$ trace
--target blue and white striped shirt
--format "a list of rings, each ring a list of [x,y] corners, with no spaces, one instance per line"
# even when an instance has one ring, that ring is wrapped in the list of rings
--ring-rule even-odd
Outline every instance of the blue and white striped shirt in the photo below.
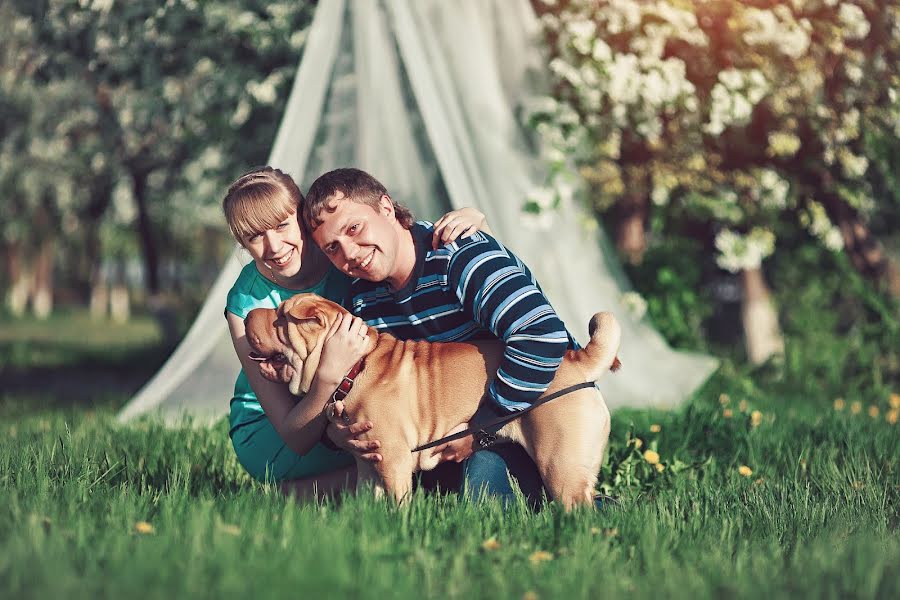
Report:
[[[404,289],[392,293],[386,283],[357,279],[351,285],[346,306],[378,331],[390,333],[399,339],[423,339],[436,342],[443,342],[498,338],[507,344],[496,378],[489,387],[492,398],[507,411],[521,410],[539,397],[548,387],[567,349],[578,347],[526,266],[513,254],[492,237],[481,232],[459,239],[436,250],[431,249],[433,223],[419,222],[410,230],[416,247],[416,265],[412,280]]]

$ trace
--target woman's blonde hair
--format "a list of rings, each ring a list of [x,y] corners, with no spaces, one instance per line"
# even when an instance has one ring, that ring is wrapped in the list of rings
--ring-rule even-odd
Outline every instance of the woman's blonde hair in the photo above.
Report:
[[[302,193],[290,175],[272,167],[267,166],[256,168],[242,175],[231,184],[222,202],[223,209],[227,223],[235,239],[243,245],[247,236],[274,228],[292,214],[297,214],[304,200]]]

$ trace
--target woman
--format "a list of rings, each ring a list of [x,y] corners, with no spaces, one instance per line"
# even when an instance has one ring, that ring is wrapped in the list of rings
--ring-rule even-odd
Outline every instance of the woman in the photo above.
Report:
[[[279,482],[283,491],[301,497],[327,494],[356,484],[355,461],[350,453],[325,447],[320,441],[328,423],[321,411],[347,371],[362,357],[364,321],[347,314],[331,329],[323,350],[320,366],[306,396],[299,403],[284,385],[265,380],[249,357],[250,349],[244,330],[244,319],[251,309],[262,307],[273,308],[297,293],[312,292],[337,302],[342,302],[350,280],[334,267],[304,232],[297,212],[304,197],[291,177],[277,169],[262,166],[241,176],[230,187],[222,203],[226,220],[234,237],[253,259],[242,271],[228,295],[225,314],[236,352],[242,364],[231,403],[230,434],[238,460],[255,479]],[[437,222],[433,242],[436,246],[486,226],[483,214],[468,207],[448,213]],[[337,428],[337,445],[376,463],[380,458],[377,441],[360,441],[355,437],[372,428],[369,422]]]

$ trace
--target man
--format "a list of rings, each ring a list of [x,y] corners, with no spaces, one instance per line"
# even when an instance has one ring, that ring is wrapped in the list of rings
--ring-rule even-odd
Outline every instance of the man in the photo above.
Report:
[[[548,387],[567,349],[577,347],[525,265],[491,236],[480,231],[433,249],[434,227],[427,223],[415,223],[409,210],[393,201],[382,184],[359,169],[339,169],[322,175],[309,188],[302,215],[315,241],[338,269],[353,277],[346,306],[377,330],[389,332],[398,338],[446,342],[494,337],[503,340],[507,346],[496,377],[489,387],[490,401],[483,404],[473,419],[476,425],[498,416],[521,410],[539,397]],[[495,428],[450,444],[442,450],[444,460],[466,461],[465,474],[468,485],[502,496],[511,493],[506,472],[512,473],[522,489],[533,501],[541,495],[542,485],[533,462],[519,445],[499,444],[472,456],[475,446],[489,447]]]

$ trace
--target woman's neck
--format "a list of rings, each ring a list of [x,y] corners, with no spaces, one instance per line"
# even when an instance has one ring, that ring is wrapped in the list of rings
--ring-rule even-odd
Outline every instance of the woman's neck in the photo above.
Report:
[[[305,243],[302,255],[301,267],[297,274],[289,278],[283,279],[277,278],[276,283],[285,288],[298,290],[312,287],[319,282],[328,270],[330,263],[327,258],[318,248],[315,244],[309,243]]]

